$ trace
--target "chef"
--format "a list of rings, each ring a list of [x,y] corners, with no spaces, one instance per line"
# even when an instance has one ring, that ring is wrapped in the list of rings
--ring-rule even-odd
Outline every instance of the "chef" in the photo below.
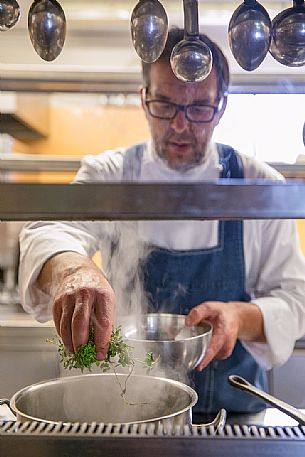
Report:
[[[138,224],[138,235],[149,249],[149,253],[141,263],[143,284],[149,303],[149,311],[187,314],[187,324],[197,325],[204,319],[213,325],[213,334],[206,354],[194,373],[194,382],[200,399],[193,411],[206,414],[225,408],[230,412],[252,412],[261,410],[264,406],[261,401],[229,386],[227,379],[230,374],[239,374],[262,389],[267,389],[266,370],[285,362],[291,354],[296,340],[305,333],[305,264],[300,248],[294,220],[230,220],[224,221],[145,221]],[[151,131],[151,139],[145,143],[85,157],[75,180],[79,183],[98,181],[202,181],[223,178],[283,180],[282,176],[270,167],[238,152],[229,146],[213,143],[212,135],[226,108],[229,79],[228,62],[216,44],[201,34],[201,38],[210,47],[213,57],[213,69],[204,81],[185,83],[174,76],[169,61],[171,50],[183,37],[183,30],[174,28],[170,30],[166,47],[160,58],[153,64],[143,63],[143,87],[141,91],[142,106]],[[70,352],[87,342],[90,322],[94,325],[97,356],[100,361],[105,357],[110,336],[115,320],[116,295],[110,278],[116,276],[116,271],[108,272],[108,267],[102,271],[91,258],[97,250],[101,250],[103,259],[107,263],[111,230],[108,222],[36,222],[28,224],[21,233],[20,292],[24,309],[41,322],[53,317],[57,331]]]

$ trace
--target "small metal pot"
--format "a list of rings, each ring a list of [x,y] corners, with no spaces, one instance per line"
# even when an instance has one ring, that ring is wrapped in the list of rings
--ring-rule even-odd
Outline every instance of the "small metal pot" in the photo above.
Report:
[[[185,321],[186,315],[159,313],[149,313],[142,315],[132,315],[121,317],[119,322],[121,326],[121,330],[124,341],[132,348],[133,357],[143,360],[148,352],[152,352],[155,360],[159,360],[156,364],[156,369],[165,373],[169,372],[184,373],[193,369],[199,364],[206,352],[212,333],[212,327],[210,323],[204,322],[197,326],[186,326]]]
[[[119,424],[150,423],[177,426],[192,425],[192,407],[197,401],[197,394],[192,388],[180,382],[164,378],[141,375],[110,374],[105,373],[74,376],[45,381],[26,387],[14,394],[11,400],[0,400],[0,404],[7,404],[19,421],[36,421],[48,423],[102,422],[106,424]],[[221,410],[212,422],[201,426],[212,427],[218,430],[224,428],[226,417],[226,410]]]

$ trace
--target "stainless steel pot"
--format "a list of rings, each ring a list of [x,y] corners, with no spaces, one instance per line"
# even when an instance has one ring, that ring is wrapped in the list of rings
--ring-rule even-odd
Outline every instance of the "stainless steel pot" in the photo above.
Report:
[[[192,388],[180,382],[165,378],[140,375],[111,374],[105,373],[74,376],[45,381],[26,387],[14,394],[10,401],[6,399],[0,400],[0,404],[7,404],[19,421],[36,421],[50,423],[93,422],[117,424],[150,423],[168,425],[192,425],[192,407],[197,401],[197,394]],[[211,423],[201,425],[207,427],[213,427],[218,430],[223,428],[226,420],[226,410],[221,410]]]

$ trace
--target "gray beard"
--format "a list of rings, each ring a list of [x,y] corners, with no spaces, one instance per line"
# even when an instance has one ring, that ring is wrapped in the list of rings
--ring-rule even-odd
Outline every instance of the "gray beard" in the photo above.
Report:
[[[176,164],[173,166],[169,160],[167,159],[166,155],[163,150],[160,150],[154,140],[153,139],[152,146],[153,144],[153,149],[156,155],[165,162],[168,167],[173,170],[183,173],[188,171],[202,164],[205,161],[207,146],[203,152],[196,151],[192,161],[190,163]]]

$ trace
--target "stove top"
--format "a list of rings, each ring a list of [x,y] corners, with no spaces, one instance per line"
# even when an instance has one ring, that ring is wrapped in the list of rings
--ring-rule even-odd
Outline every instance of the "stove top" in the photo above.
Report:
[[[225,426],[223,430],[215,432],[215,428],[193,427],[175,427],[151,424],[136,424],[132,425],[116,424],[48,424],[36,422],[27,422],[23,423],[11,421],[0,423],[0,455],[4,457],[31,457],[35,456],[52,457],[142,457],[146,456],[155,457],[218,457],[222,456],[231,457],[241,456],[252,457],[305,457],[305,427],[292,426],[282,427],[269,427],[265,426],[229,424]]]

